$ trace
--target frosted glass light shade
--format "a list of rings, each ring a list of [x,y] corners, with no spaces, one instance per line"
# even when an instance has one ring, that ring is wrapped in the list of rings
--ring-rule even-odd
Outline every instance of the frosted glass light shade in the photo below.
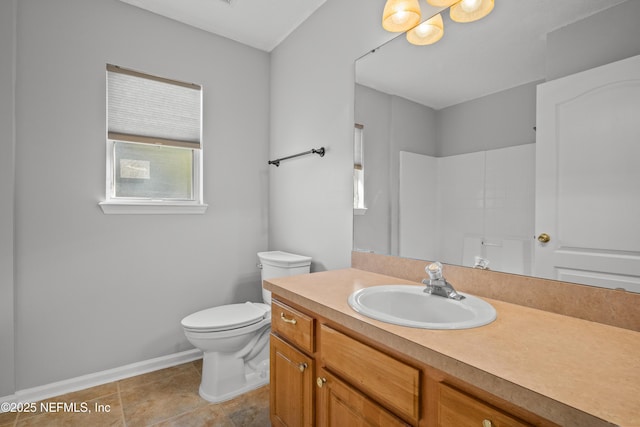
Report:
[[[453,21],[461,23],[466,23],[478,20],[488,15],[494,9],[494,0],[463,0],[450,7],[450,16]]]
[[[418,45],[429,45],[438,41],[443,37],[444,31],[443,19],[441,14],[437,14],[428,20],[415,27],[406,33],[406,38],[411,44]]]
[[[412,28],[420,22],[421,16],[420,8],[418,0],[387,0],[383,13],[382,25],[385,30],[392,32],[404,32]]]
[[[429,4],[436,7],[448,7],[457,2],[461,0],[426,0],[428,4]]]

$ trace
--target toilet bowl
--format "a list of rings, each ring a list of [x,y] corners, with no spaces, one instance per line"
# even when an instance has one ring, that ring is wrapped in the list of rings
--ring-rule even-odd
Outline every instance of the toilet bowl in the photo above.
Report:
[[[263,288],[262,291],[264,303],[249,302],[219,306],[202,310],[185,317],[181,322],[186,336],[190,343],[203,352],[202,378],[199,390],[200,397],[211,402],[222,402],[269,383],[269,340],[271,317],[271,293]],[[309,273],[311,258],[279,251],[258,253],[262,280],[277,277]]]

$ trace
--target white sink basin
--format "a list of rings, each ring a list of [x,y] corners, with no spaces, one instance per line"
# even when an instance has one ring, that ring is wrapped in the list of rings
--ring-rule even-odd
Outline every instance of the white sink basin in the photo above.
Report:
[[[482,326],[493,322],[496,318],[496,311],[490,304],[479,298],[461,292],[457,292],[466,297],[460,301],[424,293],[424,287],[418,286],[397,284],[389,285],[375,286],[358,290],[349,296],[348,303],[357,312],[368,317],[388,323],[417,328],[434,329],[464,329]]]

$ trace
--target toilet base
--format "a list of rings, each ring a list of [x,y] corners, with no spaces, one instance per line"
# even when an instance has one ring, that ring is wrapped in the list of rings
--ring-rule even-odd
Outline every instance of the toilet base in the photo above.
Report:
[[[269,325],[265,325],[262,331],[248,347],[236,353],[203,352],[202,379],[199,389],[199,393],[202,398],[210,402],[215,403],[226,401],[252,390],[256,389],[269,383]],[[247,361],[246,356],[250,357]]]
[[[244,385],[239,388],[232,390],[230,390],[213,395],[208,393],[206,389],[203,389],[202,383],[199,389],[199,395],[206,400],[213,403],[220,403],[234,398],[240,395],[266,385],[269,383],[269,373],[267,370],[266,375],[256,372],[250,373],[244,377],[246,378]]]

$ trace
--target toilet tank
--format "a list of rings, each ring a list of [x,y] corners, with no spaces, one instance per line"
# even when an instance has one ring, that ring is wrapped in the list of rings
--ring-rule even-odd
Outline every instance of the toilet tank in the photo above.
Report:
[[[311,257],[305,256],[279,251],[258,252],[258,257],[260,261],[261,277],[262,281],[274,278],[309,273],[310,271]],[[262,291],[264,304],[271,304],[271,292],[263,288]]]

